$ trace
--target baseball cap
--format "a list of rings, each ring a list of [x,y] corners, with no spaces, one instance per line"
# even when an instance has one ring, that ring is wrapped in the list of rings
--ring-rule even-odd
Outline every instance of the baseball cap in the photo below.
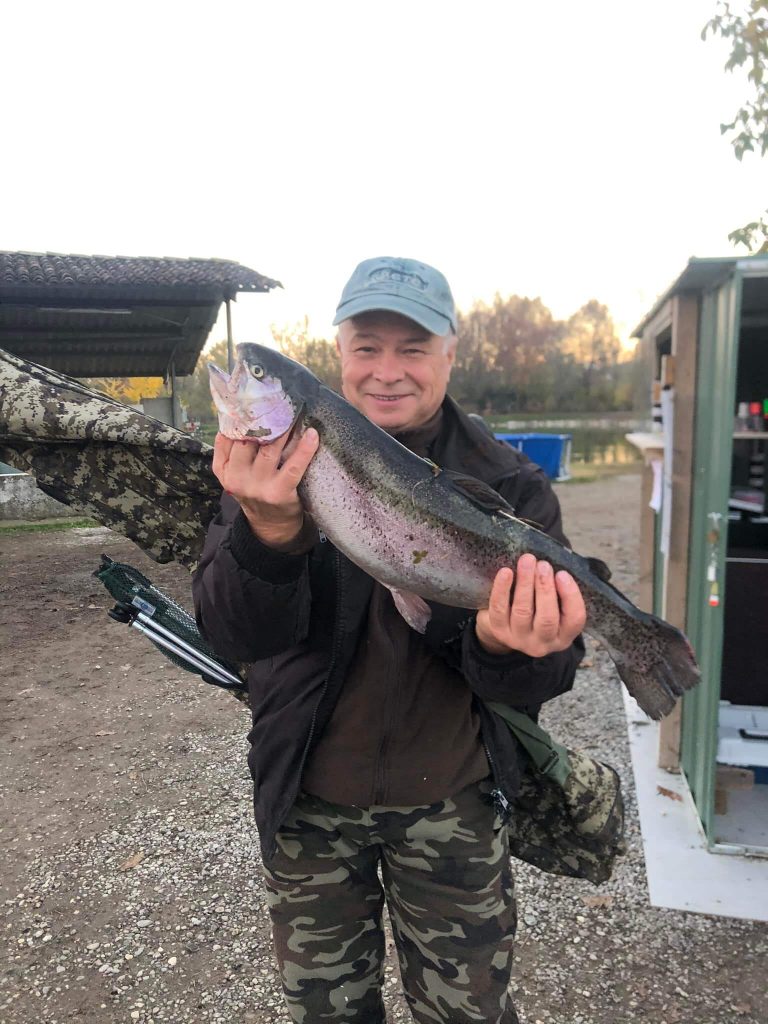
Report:
[[[334,325],[362,313],[377,310],[396,312],[414,321],[435,335],[443,336],[456,331],[456,313],[452,293],[444,275],[431,266],[411,259],[391,257],[378,257],[363,261],[355,269],[344,289],[336,311]]]

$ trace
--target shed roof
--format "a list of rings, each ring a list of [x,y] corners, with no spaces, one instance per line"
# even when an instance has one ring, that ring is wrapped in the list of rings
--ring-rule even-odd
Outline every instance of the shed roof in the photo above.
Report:
[[[632,333],[632,337],[640,337],[646,326],[656,315],[661,308],[673,295],[683,292],[703,292],[708,291],[720,284],[737,268],[748,273],[757,271],[768,274],[768,255],[757,255],[745,257],[702,258],[691,257],[681,274],[658,299],[652,308]]]
[[[0,252],[0,348],[72,376],[167,376],[172,362],[178,375],[191,373],[224,300],[235,298],[238,292],[266,292],[281,284],[238,263],[220,259],[90,256],[50,253]]]

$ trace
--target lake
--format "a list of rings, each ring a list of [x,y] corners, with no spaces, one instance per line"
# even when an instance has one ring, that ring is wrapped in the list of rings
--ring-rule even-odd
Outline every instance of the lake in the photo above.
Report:
[[[496,416],[488,420],[496,432],[572,434],[571,471],[574,476],[580,476],[588,467],[603,472],[620,471],[624,466],[628,469],[641,464],[640,452],[626,441],[625,436],[628,432],[649,431],[650,420],[624,414],[620,415],[613,414],[604,416],[572,416],[546,417]]]

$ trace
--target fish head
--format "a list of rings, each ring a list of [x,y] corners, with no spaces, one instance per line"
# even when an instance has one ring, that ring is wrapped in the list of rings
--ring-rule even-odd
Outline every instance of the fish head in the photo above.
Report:
[[[252,441],[258,444],[269,444],[285,434],[295,422],[302,404],[286,392],[280,379],[269,372],[255,350],[262,347],[253,345],[238,346],[238,357],[231,376],[214,364],[208,363],[211,392],[219,417],[219,432],[230,439]]]

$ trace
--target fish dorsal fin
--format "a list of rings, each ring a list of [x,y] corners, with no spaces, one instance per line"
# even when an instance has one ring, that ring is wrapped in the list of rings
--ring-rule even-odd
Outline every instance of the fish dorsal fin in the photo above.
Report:
[[[541,532],[545,532],[542,524],[537,521],[516,515],[512,515],[510,516],[501,509],[501,514],[513,519]]]
[[[438,476],[445,471],[436,463],[431,459],[425,456],[422,456],[422,461],[426,463],[430,468],[434,476]]]
[[[595,557],[585,557],[590,569],[597,577],[605,582],[609,582],[611,578],[611,571],[605,562]]]
[[[480,509],[488,513],[502,513],[515,518],[514,510],[499,493],[487,484],[473,477],[453,471],[443,469],[442,473],[450,483],[453,488]]]

